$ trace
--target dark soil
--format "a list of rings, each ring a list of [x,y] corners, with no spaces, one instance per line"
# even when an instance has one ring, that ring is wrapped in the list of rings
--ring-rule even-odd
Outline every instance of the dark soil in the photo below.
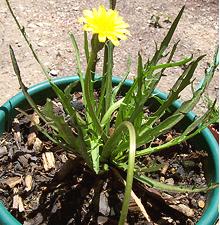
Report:
[[[11,213],[22,223],[26,225],[49,224],[47,225],[88,224],[117,224],[120,214],[123,197],[124,187],[115,174],[115,170],[110,169],[108,173],[97,176],[93,173],[83,164],[79,158],[70,153],[64,151],[50,142],[31,125],[28,119],[18,114],[17,120],[14,121],[13,127],[11,133],[7,133],[0,138],[0,198]],[[195,224],[200,217],[205,206],[206,196],[204,193],[196,193],[192,194],[182,193],[166,193],[155,190],[135,181],[133,188],[134,191],[144,206],[151,220],[151,223],[147,222],[139,208],[133,199],[131,200],[127,220],[128,224]],[[203,162],[207,158],[207,154],[202,151],[198,151],[188,143],[184,143],[165,151],[167,154],[159,153],[142,158],[139,163],[145,164],[147,168],[152,168],[146,174],[151,177],[171,185],[175,184],[182,185],[205,186],[206,182],[203,167]],[[55,167],[48,169],[44,167],[43,155],[47,152],[51,152],[55,159]],[[175,130],[154,141],[153,145],[157,145],[176,135]],[[36,140],[42,140],[41,148],[35,144]],[[122,177],[125,177],[122,171],[119,171]],[[34,142],[30,133],[34,134]]]

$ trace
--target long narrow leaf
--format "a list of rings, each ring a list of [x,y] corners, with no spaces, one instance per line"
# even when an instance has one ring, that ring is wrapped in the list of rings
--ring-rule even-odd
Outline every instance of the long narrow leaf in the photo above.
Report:
[[[124,122],[124,124],[127,128],[129,132],[129,146],[128,165],[126,181],[125,191],[123,203],[119,221],[119,225],[124,225],[126,220],[128,211],[129,203],[131,195],[133,181],[134,171],[135,160],[136,142],[136,135],[135,130],[133,126],[130,122]]]
[[[10,51],[10,55],[12,62],[14,70],[19,82],[19,84],[21,88],[23,93],[31,107],[35,110],[39,117],[45,122],[47,122],[46,118],[43,115],[38,107],[35,103],[32,98],[29,94],[26,87],[23,82],[20,74],[20,70],[18,65],[17,62],[14,52],[13,48],[10,46],[9,45]]]
[[[123,102],[124,100],[124,98],[121,99],[113,104],[111,106],[107,111],[103,117],[101,122],[101,126],[105,126],[107,122],[108,123],[109,123],[111,119],[111,116],[115,110],[117,110]]]
[[[71,42],[74,50],[75,52],[75,58],[77,65],[77,73],[80,79],[81,86],[82,90],[82,93],[84,93],[84,80],[83,76],[81,63],[80,60],[80,54],[78,46],[75,38],[73,34],[72,33],[68,34],[70,35]],[[86,99],[84,98],[83,98],[84,100]]]
[[[183,186],[171,185],[165,184],[150,178],[146,176],[142,175],[135,174],[134,177],[136,179],[150,187],[160,190],[165,191],[171,192],[186,193],[192,193],[203,192],[207,192],[217,187],[219,186],[216,184],[212,184],[207,187],[189,187]]]
[[[131,57],[129,57],[127,61],[127,65],[125,74],[122,76],[123,78],[117,86],[113,88],[112,99],[113,103],[115,101],[116,97],[125,81],[127,78],[130,72],[131,64]]]
[[[149,128],[147,127],[151,127],[153,123],[161,117],[169,107],[172,103],[174,100],[178,99],[179,95],[184,88],[188,86],[191,82],[191,79],[197,66],[199,62],[204,56],[200,56],[202,57],[198,57],[195,61],[191,63],[188,67],[182,74],[175,83],[171,89],[169,94],[167,98],[155,113],[152,114],[146,123],[142,126],[143,128],[141,133],[139,134],[141,135]]]
[[[44,65],[43,64],[36,53],[35,50],[34,50],[32,45],[28,39],[27,35],[26,34],[25,28],[21,26],[14,13],[12,9],[8,0],[6,0],[6,3],[12,16],[18,27],[18,28],[20,31],[32,53],[34,57],[40,66],[42,70],[44,73],[44,75],[48,78],[46,79],[50,79],[49,74],[48,76],[49,72],[49,69]]]
[[[151,61],[151,64],[156,65],[156,64],[161,57],[163,53],[168,46],[176,29],[177,26],[182,16],[185,6],[183,6],[179,13],[172,24],[171,27],[168,32],[166,36],[162,42],[158,51],[157,50],[154,56]]]
[[[151,146],[145,149],[140,150],[136,152],[136,157],[144,156],[145,155],[154,153],[162,150],[167,149],[178,144],[179,144],[192,138],[199,133],[205,128],[209,125],[213,123],[217,119],[215,116],[213,117],[214,104],[213,107],[209,110],[201,117],[196,120],[189,125],[180,136],[175,137],[171,140],[170,141],[158,146],[152,147]]]

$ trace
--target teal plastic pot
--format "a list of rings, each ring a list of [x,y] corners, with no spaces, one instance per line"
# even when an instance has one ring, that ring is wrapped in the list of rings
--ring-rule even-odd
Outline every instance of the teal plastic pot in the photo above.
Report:
[[[218,183],[219,179],[219,159],[218,144],[213,136],[209,130],[210,129],[205,129],[194,139],[194,143],[196,143],[199,145],[209,153],[209,157],[207,161],[207,174],[209,181]],[[0,134],[9,129],[13,119],[16,114],[15,108],[27,109],[29,106],[25,99],[24,95],[22,93],[18,93],[17,95],[13,97],[4,104],[0,109]],[[204,212],[197,225],[214,225],[218,218],[218,188],[208,193],[208,200]],[[45,103],[47,97],[51,98],[55,96],[55,95],[47,81],[36,85],[30,88],[28,92],[32,96],[34,100],[37,104],[41,104]],[[0,205],[0,225],[21,225],[5,208],[1,202]],[[58,85],[60,88],[64,88],[72,82],[78,81],[78,77],[74,76],[75,77],[66,77],[62,78],[54,79],[54,83]],[[188,122],[193,121],[196,115],[191,112],[187,114],[185,119],[187,123]],[[132,81],[126,80],[123,87],[123,91],[126,92],[132,84]],[[163,99],[164,99],[168,96],[166,94],[162,93],[158,89],[153,93]],[[120,82],[120,78],[114,77],[112,81],[115,86]],[[176,100],[173,104],[173,108],[178,108],[182,103]],[[96,85],[100,86],[101,81],[97,81]],[[79,84],[77,87],[76,85],[76,90],[80,90]]]

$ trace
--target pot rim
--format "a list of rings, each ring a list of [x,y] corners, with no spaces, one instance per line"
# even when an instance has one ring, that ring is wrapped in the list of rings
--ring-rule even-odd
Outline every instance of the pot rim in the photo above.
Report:
[[[211,196],[208,205],[197,224],[198,225],[213,225],[217,221],[218,217],[218,204],[219,188],[215,188],[211,193]],[[215,182],[219,182],[219,153],[218,148],[219,148],[218,144],[209,129],[205,128],[201,133],[204,139],[209,147],[210,151],[210,155],[213,160],[214,168]],[[11,98],[0,107],[0,121],[3,121],[3,124],[6,124],[5,120],[6,114],[12,110],[21,102],[25,100],[25,97],[21,91],[18,94]],[[4,206],[0,201],[0,224],[5,225],[21,225],[21,223],[16,220]],[[30,95],[38,94],[40,92],[49,90],[51,87],[48,81],[44,81],[30,87],[28,91]],[[55,78],[53,80],[56,85],[66,85],[72,82],[78,81],[79,80],[78,76],[69,76],[67,77]],[[163,93],[156,89],[153,93],[163,99],[167,99],[167,94]],[[196,118],[196,114],[192,112],[188,112],[186,116],[192,121]],[[112,84],[118,84],[122,79],[118,77],[112,77]],[[173,104],[174,107],[179,108],[182,104],[180,100],[176,100]],[[124,85],[127,86],[131,86],[133,82],[132,80],[125,80]],[[5,125],[0,125],[0,135],[5,129]]]

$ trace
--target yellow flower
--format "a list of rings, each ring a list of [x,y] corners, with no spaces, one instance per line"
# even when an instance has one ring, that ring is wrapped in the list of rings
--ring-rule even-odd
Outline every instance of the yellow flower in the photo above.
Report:
[[[98,10],[94,8],[91,10],[84,10],[83,13],[84,17],[82,17],[79,21],[84,23],[84,30],[92,32],[94,34],[98,34],[99,43],[100,42],[105,42],[107,38],[108,39],[116,46],[120,45],[119,44],[119,40],[118,39],[126,40],[127,36],[125,35],[130,35],[129,31],[126,29],[130,26],[122,20],[124,19],[119,15],[117,11],[115,10],[110,9],[107,11],[104,6],[99,6]]]

